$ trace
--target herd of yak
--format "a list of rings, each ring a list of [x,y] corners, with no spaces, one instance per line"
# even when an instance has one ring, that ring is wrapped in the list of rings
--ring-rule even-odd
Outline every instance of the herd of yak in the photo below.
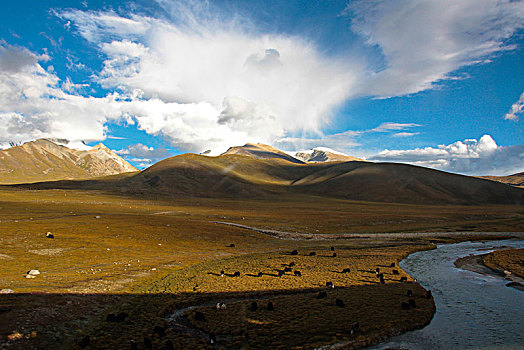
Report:
[[[256,274],[245,274],[254,277],[259,277],[266,275],[281,277],[288,272],[298,277],[302,277],[302,272],[293,268],[297,265],[293,262],[286,264],[282,264],[283,269],[277,269],[275,274],[264,273],[260,272]],[[414,299],[412,290],[409,288],[407,292],[408,302],[402,302],[400,306],[402,310],[407,310],[417,307]],[[112,314],[107,315],[106,322],[124,322],[128,315],[127,313],[123,312],[116,315]],[[207,321],[205,314],[200,311],[196,311],[193,317],[197,323]],[[160,337],[166,336],[166,328],[159,326],[155,326],[153,333]],[[377,267],[374,272],[377,278],[381,284],[385,284],[384,273]],[[143,341],[143,349],[152,349],[152,340],[146,336]],[[226,277],[238,277],[242,274],[238,271],[229,274],[222,270],[219,276]],[[360,331],[360,326],[359,322],[355,322],[351,327],[350,334],[352,335]],[[79,344],[82,348],[88,346],[90,342],[89,336],[85,336]],[[325,290],[317,292],[316,299],[322,299],[327,298],[328,294]],[[249,310],[255,313],[259,308],[257,301],[252,301]],[[210,345],[215,345],[217,340],[215,334],[209,334],[208,341]],[[335,305],[344,309],[345,305],[343,299],[336,298]],[[168,339],[165,344],[165,349],[169,350],[174,348],[173,343]],[[268,301],[265,308],[269,311],[273,311],[275,307],[271,301]],[[138,343],[131,339],[130,346],[131,350],[138,349]],[[222,303],[217,303],[216,309],[221,310],[225,309],[226,305]],[[329,288],[335,288],[334,282],[328,281],[324,285]],[[293,256],[298,255],[298,250],[294,250],[286,254]],[[345,268],[339,273],[351,273],[351,268]],[[427,291],[425,297],[430,300],[432,296],[431,291]],[[392,275],[401,275],[397,269],[392,269]],[[407,282],[407,278],[403,276],[398,280],[401,282]],[[316,252],[311,252],[306,256],[316,256]],[[395,263],[390,263],[389,268],[397,267]],[[330,257],[335,257],[338,255],[334,252]],[[233,243],[227,247],[236,247]],[[334,246],[329,249],[335,251]],[[209,273],[216,275],[215,273]]]

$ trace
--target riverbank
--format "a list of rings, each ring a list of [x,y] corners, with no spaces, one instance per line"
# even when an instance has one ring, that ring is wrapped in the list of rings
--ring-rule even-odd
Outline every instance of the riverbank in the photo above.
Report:
[[[515,264],[511,263],[513,259],[510,259],[511,255],[515,255],[519,251],[519,256],[524,249],[511,249],[511,252],[506,250],[497,251],[485,254],[477,255],[472,255],[460,258],[455,261],[454,265],[459,268],[481,274],[505,279],[509,282],[505,285],[519,290],[524,292],[524,280],[521,276],[521,270],[515,271]]]

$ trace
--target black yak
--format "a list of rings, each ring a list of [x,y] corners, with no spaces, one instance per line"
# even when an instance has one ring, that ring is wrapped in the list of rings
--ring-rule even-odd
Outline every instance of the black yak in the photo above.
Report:
[[[153,332],[159,336],[160,337],[164,337],[166,335],[165,328],[161,326],[157,325],[156,327],[155,325]]]
[[[298,255],[298,250],[294,250],[290,252],[290,255]]]
[[[345,305],[343,301],[343,300],[337,298],[335,301],[335,305],[339,307],[345,307]]]
[[[206,317],[205,316],[202,312],[198,311],[196,312],[194,317],[196,321],[206,321]]]
[[[317,254],[315,252],[311,252],[310,251],[309,256],[314,256]]]
[[[316,298],[318,299],[322,299],[327,297],[327,293],[324,291],[320,291],[317,296]]]
[[[416,303],[414,299],[409,299],[408,302],[410,307],[412,308],[416,308]]]
[[[341,273],[350,273],[350,268],[346,268],[344,269],[343,269]]]
[[[297,270],[295,270],[294,273],[295,276],[300,277],[302,276],[301,272]]]
[[[413,292],[410,288],[407,292],[407,296],[410,297],[414,296],[413,295]]]
[[[253,311],[257,311],[258,307],[257,302],[253,301],[251,304],[250,310]]]
[[[393,275],[399,275],[399,271],[395,269],[392,270]]]
[[[407,277],[404,276],[400,278],[400,282],[407,282]]]
[[[270,300],[267,305],[267,310],[272,311],[274,310],[274,306],[272,302]]]
[[[405,302],[402,302],[401,305],[401,309],[405,310],[409,310],[410,308],[409,304]]]

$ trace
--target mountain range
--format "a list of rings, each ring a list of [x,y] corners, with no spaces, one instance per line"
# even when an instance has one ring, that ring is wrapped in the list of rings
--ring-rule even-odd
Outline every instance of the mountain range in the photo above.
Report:
[[[121,176],[79,181],[63,181],[34,184],[28,187],[35,189],[61,188],[68,189],[95,189],[132,196],[173,197],[211,197],[253,199],[261,199],[271,197],[286,198],[286,196],[309,195],[361,201],[431,204],[499,204],[524,205],[524,189],[518,188],[486,179],[455,174],[417,166],[395,163],[377,163],[362,161],[319,161],[308,163],[298,160],[283,152],[268,146],[257,144],[248,144],[240,147],[234,147],[224,154],[216,157],[192,154],[185,154],[165,159],[140,172],[128,173]]]
[[[0,151],[0,183],[7,184],[73,179],[84,179],[137,171],[138,170],[101,143],[88,150],[80,150],[68,148],[68,141],[57,139],[40,139]]]

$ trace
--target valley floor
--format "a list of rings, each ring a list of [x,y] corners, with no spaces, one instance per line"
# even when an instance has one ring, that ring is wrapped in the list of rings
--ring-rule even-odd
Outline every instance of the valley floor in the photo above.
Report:
[[[29,191],[0,188],[0,289],[12,289],[14,293],[0,295],[0,348],[72,348],[82,346],[94,348],[128,348],[133,339],[143,348],[145,338],[151,340],[153,347],[196,348],[220,347],[233,348],[310,348],[343,342],[349,348],[362,346],[428,323],[434,312],[433,300],[425,298],[425,291],[397,266],[398,261],[412,252],[434,248],[435,244],[507,236],[524,231],[524,208],[508,206],[477,207],[401,205],[337,200],[303,196],[277,200],[251,201],[208,199],[181,199],[166,201],[113,196],[99,192],[64,190]],[[259,230],[311,235],[341,235],[342,239],[277,239]],[[401,303],[407,301],[410,288],[417,308],[401,309]],[[33,268],[42,273],[34,278],[24,278]],[[284,270],[291,262],[295,265],[279,278],[277,270]],[[215,310],[215,302],[226,303],[226,310]],[[384,274],[384,285],[376,275],[376,267]],[[108,314],[121,315],[121,322],[115,322]],[[326,298],[316,299],[320,291],[327,292]],[[251,311],[252,301],[257,301],[257,311]],[[211,346],[208,339],[214,335],[217,342]],[[357,321],[360,325],[358,332],[351,332]],[[45,238],[47,231],[53,233],[54,239]],[[492,235],[474,232],[506,232]],[[416,231],[426,231],[432,234],[416,235]],[[332,282],[336,288],[326,287],[326,282]],[[270,300],[275,310],[266,309]],[[365,233],[389,233],[382,236]]]

